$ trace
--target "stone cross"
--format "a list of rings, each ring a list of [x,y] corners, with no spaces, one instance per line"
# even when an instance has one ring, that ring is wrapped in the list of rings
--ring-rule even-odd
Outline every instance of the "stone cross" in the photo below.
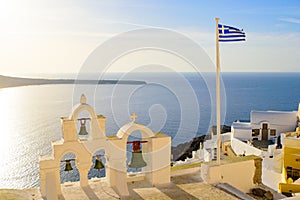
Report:
[[[138,117],[134,112],[131,116],[132,121],[135,122],[136,118]]]

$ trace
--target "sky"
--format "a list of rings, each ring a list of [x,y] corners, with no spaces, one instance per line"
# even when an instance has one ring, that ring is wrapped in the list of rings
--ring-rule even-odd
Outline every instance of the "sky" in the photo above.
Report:
[[[95,48],[116,35],[124,32],[141,28],[153,27],[164,28],[178,32],[185,35],[193,40],[201,46],[214,63],[215,57],[215,17],[220,17],[220,23],[241,28],[246,32],[246,42],[227,44],[220,44],[221,62],[222,71],[227,72],[300,72],[299,60],[300,56],[300,0],[281,1],[277,0],[228,1],[208,1],[200,0],[196,1],[162,0],[112,0],[108,1],[98,0],[0,0],[0,66],[1,74],[7,75],[53,73],[77,73],[87,58]]]

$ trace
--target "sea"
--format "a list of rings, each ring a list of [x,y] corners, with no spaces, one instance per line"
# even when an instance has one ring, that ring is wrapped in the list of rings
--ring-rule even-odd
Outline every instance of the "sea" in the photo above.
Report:
[[[0,170],[0,188],[30,188],[39,186],[39,156],[52,153],[51,142],[62,138],[61,117],[68,117],[72,111],[72,107],[79,103],[81,94],[85,94],[88,104],[95,108],[97,114],[102,114],[107,118],[106,135],[115,135],[121,127],[132,120],[130,116],[134,113],[138,116],[135,122],[147,126],[155,132],[161,132],[172,136],[172,146],[189,141],[194,137],[209,133],[211,126],[216,124],[216,108],[215,104],[216,92],[215,75],[211,73],[137,73],[130,76],[122,74],[109,74],[103,79],[143,80],[146,84],[134,84],[128,85],[124,84],[78,85],[39,85],[4,88],[0,89]],[[300,100],[300,73],[221,73],[221,123],[230,126],[234,120],[250,120],[250,110],[264,110],[297,111]],[[74,169],[71,173],[64,171],[65,162],[61,162],[61,182],[79,180],[78,171],[72,163]],[[98,176],[98,171],[91,168],[89,178]],[[100,169],[101,176],[105,176],[105,169]],[[66,155],[65,159],[70,158],[75,158],[75,155]],[[84,111],[80,117],[88,117]]]

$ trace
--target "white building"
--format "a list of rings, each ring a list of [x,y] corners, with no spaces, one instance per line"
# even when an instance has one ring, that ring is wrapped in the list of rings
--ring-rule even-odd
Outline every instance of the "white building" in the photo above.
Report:
[[[237,121],[232,123],[231,132],[227,133],[221,135],[222,149],[228,157],[237,156],[241,159],[245,156],[251,158],[251,154],[262,158],[262,163],[256,162],[261,165],[261,173],[262,183],[276,191],[280,192],[285,192],[300,193],[300,170],[299,166],[300,158],[300,138],[300,103],[297,111],[251,111],[250,116],[250,121]],[[210,183],[223,182],[227,182],[245,192],[248,192],[249,188],[253,188],[253,182],[243,182],[241,185],[241,176],[248,176],[242,180],[251,180],[253,165],[251,159],[245,163],[241,160],[235,165],[230,166],[229,164],[214,165],[210,163],[205,163],[201,165],[201,175],[204,180]],[[211,139],[204,142],[203,147],[203,152],[208,152],[209,157],[203,161],[209,161],[213,156],[212,152],[217,148],[217,136],[213,134]],[[222,160],[225,162],[231,158]],[[246,166],[249,169],[245,170]],[[242,172],[241,175],[237,173]],[[276,143],[279,142],[280,146]]]
[[[232,124],[231,131],[232,136],[231,141],[231,146],[234,152],[238,155],[255,155],[263,157],[262,170],[262,176],[263,184],[279,192],[285,192],[289,191],[298,192],[300,191],[300,186],[297,179],[294,184],[288,183],[288,173],[290,168],[299,173],[299,165],[296,161],[300,159],[294,155],[299,155],[299,141],[300,130],[299,126],[300,112],[300,103],[297,111],[251,111],[250,122],[237,121]],[[261,144],[269,144],[268,141],[272,139],[275,144],[267,146],[269,151],[265,151],[262,149],[256,148],[252,145],[256,139]],[[292,176],[299,178],[299,174],[293,173]],[[293,148],[293,153],[289,152],[289,148]],[[281,138],[277,142],[277,138]],[[276,143],[279,142],[280,146]]]
[[[250,122],[237,121],[232,124],[232,137],[243,141],[254,140],[274,140],[282,133],[294,131],[298,125],[298,119],[300,116],[300,105],[297,111],[251,111]]]

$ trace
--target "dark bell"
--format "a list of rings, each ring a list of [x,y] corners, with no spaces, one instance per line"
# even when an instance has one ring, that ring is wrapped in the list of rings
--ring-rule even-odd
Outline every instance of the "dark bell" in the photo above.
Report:
[[[72,168],[70,160],[67,160],[65,161],[66,163],[64,171],[70,171],[74,169]]]
[[[141,168],[147,166],[147,164],[144,160],[142,155],[142,151],[135,151],[137,152],[132,152],[132,155],[131,160],[128,165],[131,168]]]
[[[88,133],[86,129],[86,126],[85,125],[81,125],[80,128],[79,135],[87,135]]]
[[[104,167],[103,163],[102,162],[99,158],[96,158],[95,162],[94,169],[103,169]]]

